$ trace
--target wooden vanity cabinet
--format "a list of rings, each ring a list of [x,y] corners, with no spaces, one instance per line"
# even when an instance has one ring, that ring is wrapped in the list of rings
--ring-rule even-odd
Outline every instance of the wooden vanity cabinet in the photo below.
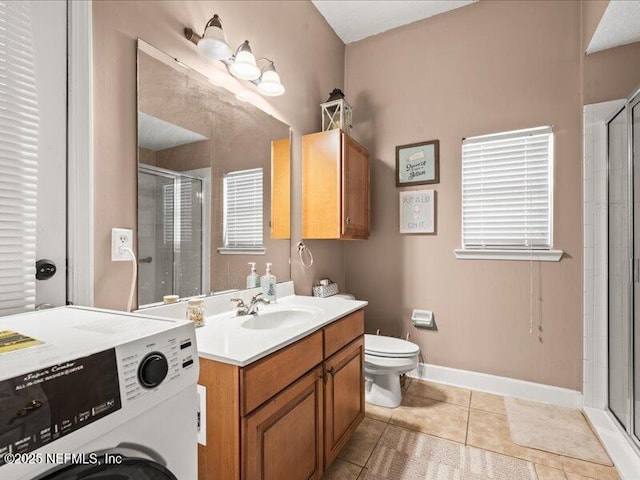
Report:
[[[323,409],[323,376],[322,367],[318,367],[278,394],[270,401],[242,420],[242,459],[244,479],[277,480],[289,479],[314,480],[321,478],[323,469],[322,443]]]
[[[370,231],[370,160],[368,151],[343,131],[337,129],[306,135],[302,137],[303,169],[303,191],[302,236],[306,239],[368,239]]]
[[[359,338],[344,348],[324,362],[325,373],[324,448],[325,467],[329,466],[349,440],[352,434],[364,418],[364,385],[362,376],[364,361],[364,343],[363,338]]]
[[[344,317],[282,349],[245,367],[239,367],[200,357],[200,384],[206,387],[207,425],[206,446],[199,445],[199,480],[318,480],[346,444],[364,417],[364,314],[361,310]]]

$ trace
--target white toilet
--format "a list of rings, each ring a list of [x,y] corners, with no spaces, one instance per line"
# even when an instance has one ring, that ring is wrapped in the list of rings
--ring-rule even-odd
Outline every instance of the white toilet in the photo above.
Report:
[[[365,385],[365,399],[367,403],[389,408],[396,408],[402,403],[402,395],[400,381],[400,376],[417,368],[419,359],[419,346],[409,341],[387,336],[365,334],[365,363],[364,367]],[[340,294],[335,296],[337,297],[353,300],[353,296],[349,294]]]
[[[365,363],[364,367],[365,383],[365,399],[367,403],[389,408],[398,407],[402,401],[402,395],[400,381],[400,375],[404,374],[417,368],[419,356],[419,346],[409,341],[387,336],[365,334]]]

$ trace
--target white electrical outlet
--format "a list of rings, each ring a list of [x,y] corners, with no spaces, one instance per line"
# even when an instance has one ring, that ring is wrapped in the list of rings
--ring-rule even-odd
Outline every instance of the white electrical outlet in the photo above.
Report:
[[[111,257],[112,261],[131,261],[132,259],[131,255],[125,248],[133,249],[133,229],[116,228],[112,228],[111,249]]]

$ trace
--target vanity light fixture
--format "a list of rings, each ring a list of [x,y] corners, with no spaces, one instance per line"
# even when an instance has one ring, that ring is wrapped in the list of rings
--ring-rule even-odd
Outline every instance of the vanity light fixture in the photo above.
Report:
[[[279,75],[276,70],[273,62],[269,60],[266,66],[262,68],[261,72],[260,81],[257,86],[258,91],[264,95],[269,96],[277,96],[281,95],[285,92],[285,88],[281,83]]]
[[[240,79],[251,81],[259,79],[261,75],[261,70],[257,67],[256,60],[249,45],[249,41],[245,40],[238,48],[235,54],[233,63],[228,67],[231,74]]]
[[[197,41],[198,50],[205,56],[213,60],[224,60],[229,59],[232,55],[232,51],[227,41],[223,30],[221,21],[219,16],[215,14],[206,25],[203,36]]]
[[[189,28],[184,28],[184,36],[197,46],[202,55],[213,60],[218,60],[225,64],[230,74],[239,79],[253,82],[260,93],[266,96],[278,96],[283,94],[285,90],[272,60],[265,58],[255,59],[247,39],[240,45],[233,55],[224,33],[220,17],[216,13],[207,23],[202,37]],[[262,68],[257,64],[262,62]]]

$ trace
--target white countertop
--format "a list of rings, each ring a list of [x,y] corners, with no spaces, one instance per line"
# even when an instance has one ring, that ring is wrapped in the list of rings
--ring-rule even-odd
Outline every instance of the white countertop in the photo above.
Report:
[[[252,296],[260,292],[259,288],[216,294],[204,298],[205,309],[207,314],[205,326],[196,329],[198,353],[200,357],[240,366],[246,366],[318,330],[336,320],[365,307],[369,302],[350,300],[338,297],[321,298],[295,295],[294,285],[291,280],[277,284],[277,302],[272,305],[258,307],[261,314],[279,310],[304,310],[312,313],[313,318],[292,326],[269,329],[252,329],[242,327],[243,322],[251,320],[258,324],[262,320],[260,316],[236,316],[232,298],[241,298],[247,303]],[[167,318],[182,319],[186,317],[187,302],[182,301],[177,303],[146,308],[137,312],[143,315],[150,315]]]
[[[242,327],[243,322],[253,317],[250,316],[236,316],[234,312],[226,312],[207,317],[206,326],[196,329],[199,357],[240,366],[246,366],[318,330],[336,320],[365,307],[369,302],[332,297],[325,298],[291,295],[280,299],[274,304],[260,307],[260,313],[267,313],[271,311],[296,309],[296,307],[312,313],[313,317],[302,324],[272,329],[250,329]]]

